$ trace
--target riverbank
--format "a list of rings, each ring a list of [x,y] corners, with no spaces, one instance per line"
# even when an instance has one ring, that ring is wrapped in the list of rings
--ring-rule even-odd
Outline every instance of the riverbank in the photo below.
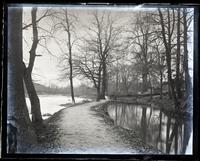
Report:
[[[161,100],[160,97],[143,97],[135,99],[136,98],[127,97],[119,98],[121,99],[111,100],[111,101],[115,102],[124,103],[133,104],[146,105],[150,107],[160,109],[167,114],[172,116],[174,117],[192,119],[193,115],[192,110],[188,111],[184,110],[184,106],[186,106],[186,102],[185,100],[181,100],[181,102],[180,109],[176,109],[172,99],[169,99],[168,96],[163,96],[163,97]]]

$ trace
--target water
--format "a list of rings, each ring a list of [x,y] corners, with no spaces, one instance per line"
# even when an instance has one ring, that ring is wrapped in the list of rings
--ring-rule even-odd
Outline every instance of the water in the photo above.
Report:
[[[170,115],[166,115],[164,112],[159,109],[157,109],[142,105],[137,105],[121,103],[111,103],[106,107],[110,117],[113,119],[115,124],[122,127],[136,131],[145,143],[153,146],[165,153],[170,154],[192,154],[192,143],[193,139],[192,134],[192,121],[181,119],[174,118]]]
[[[62,104],[71,103],[72,101],[71,102],[71,97],[67,96],[59,95],[39,95],[41,111],[42,117],[44,119],[46,119],[50,116],[44,116],[44,114],[49,114],[51,115],[60,110],[64,108],[65,108],[65,106],[61,106]],[[28,108],[30,116],[31,119],[30,101],[29,98],[26,98],[26,101]],[[84,98],[76,97],[75,98],[76,103],[79,103],[83,101],[83,100],[87,100]],[[90,99],[86,99],[88,100]]]

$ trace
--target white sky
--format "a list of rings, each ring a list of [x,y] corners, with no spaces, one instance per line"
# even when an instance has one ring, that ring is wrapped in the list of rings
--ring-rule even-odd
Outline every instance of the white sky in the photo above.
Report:
[[[44,55],[41,57],[36,57],[35,63],[33,71],[33,78],[39,83],[46,85],[53,83],[59,86],[64,86],[69,85],[69,80],[63,81],[58,80],[60,76],[60,70],[58,66],[59,62],[59,58],[62,54],[59,48],[53,39],[47,42],[48,48],[56,57],[50,55],[43,47],[39,46],[37,48],[37,54]],[[141,6],[131,7],[128,6],[124,7],[100,7],[96,8],[92,7],[81,7],[69,6],[69,12],[75,14],[78,18],[79,22],[76,26],[76,32],[78,36],[85,36],[85,30],[84,26],[89,24],[91,20],[91,16],[90,14],[91,10],[96,9],[100,12],[105,11],[109,11],[114,18],[117,19],[117,23],[123,26],[127,25],[130,20],[134,18],[133,13],[138,10],[147,11],[147,9],[141,8]],[[31,27],[27,30],[23,31],[24,42],[23,46],[24,54],[24,61],[27,62],[32,41],[32,29]],[[23,16],[23,23],[27,24],[31,23],[31,8],[28,4],[27,6],[23,8],[24,13]],[[42,27],[47,30],[50,29],[52,22],[50,18],[45,18],[39,22],[38,26]],[[82,83],[87,83],[89,81],[78,78],[74,78],[74,86],[78,86]],[[37,16],[40,17],[41,13],[43,13],[47,6],[42,7],[38,9]],[[66,34],[65,32],[61,32],[56,35],[61,39],[67,38]],[[192,52],[193,54],[193,42],[189,48],[189,53],[191,53],[190,58],[193,58]],[[44,35],[39,28],[39,36]],[[193,67],[192,60],[189,67]],[[154,8],[148,10],[156,10]],[[193,28],[193,25],[190,26]]]
[[[36,58],[33,71],[33,78],[38,82],[45,85],[49,85],[49,83],[54,83],[60,86],[65,86],[69,84],[69,80],[63,81],[58,81],[59,75],[60,75],[60,71],[58,66],[59,62],[59,58],[54,57],[47,53],[46,50],[39,46],[37,48],[37,53],[44,55],[41,57],[36,57]],[[85,32],[84,33],[85,29],[84,26],[88,24],[91,19],[90,12],[95,8],[90,8],[90,10],[86,9],[83,9],[79,7],[72,7],[74,8],[68,12],[72,12],[71,11],[78,17],[79,22],[76,31],[78,36],[79,35],[84,36]],[[24,30],[23,33],[24,38],[26,41],[23,46],[24,52],[24,57],[25,61],[28,60],[29,56],[29,51],[31,46],[32,38],[32,30],[31,26],[28,30]],[[130,12],[124,12],[124,9],[119,11],[115,9],[115,10],[112,11],[112,15],[118,16],[118,19],[120,16],[120,23],[126,23],[130,17]],[[53,39],[48,44],[48,48],[54,55],[58,57],[62,55],[61,51]],[[24,14],[23,21],[26,25],[27,24],[31,23],[31,17],[30,19],[31,13],[31,8],[29,7],[25,7],[24,10]],[[45,18],[39,22],[39,26],[48,29],[51,22],[50,18]],[[81,80],[75,78],[74,81],[74,85],[77,86],[81,84],[82,83],[88,83],[88,81],[86,80],[81,79]],[[58,34],[59,39],[66,39],[67,34],[66,33],[61,31],[59,36]],[[38,11],[37,16],[40,17],[41,13],[41,8],[39,8]],[[105,10],[101,8],[100,11],[105,11]],[[30,42],[28,46],[26,42],[28,42]],[[40,32],[38,36],[42,35]],[[45,7],[42,9],[46,9]],[[106,10],[109,11],[111,10]]]

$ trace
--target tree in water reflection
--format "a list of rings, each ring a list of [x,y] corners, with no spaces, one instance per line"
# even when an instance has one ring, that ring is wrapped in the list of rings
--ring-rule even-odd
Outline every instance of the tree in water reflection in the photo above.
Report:
[[[185,154],[191,134],[192,128],[191,121],[185,119],[181,119],[175,118],[165,113],[161,110],[139,105],[135,105],[123,103],[110,103],[107,107],[108,113],[114,121],[115,125],[122,126],[120,127],[131,129],[138,133],[144,143],[151,145],[164,152],[168,154]]]

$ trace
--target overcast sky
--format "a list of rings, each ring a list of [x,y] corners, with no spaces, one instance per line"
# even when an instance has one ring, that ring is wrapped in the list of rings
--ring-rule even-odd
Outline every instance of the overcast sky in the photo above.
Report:
[[[60,59],[59,59],[62,53],[55,41],[52,39],[50,39],[47,44],[48,48],[54,56],[50,55],[43,47],[39,46],[37,48],[37,54],[41,54],[43,57],[36,57],[35,63],[33,71],[33,77],[36,82],[46,85],[53,83],[59,86],[65,86],[69,85],[69,80],[63,81],[59,80],[60,76],[60,70],[59,65]],[[128,24],[134,18],[133,13],[136,11],[141,10],[145,12],[147,9],[142,8],[139,6],[133,7],[127,6],[129,7],[122,7],[118,8],[114,7],[100,7],[96,8],[92,7],[79,7],[69,6],[69,13],[72,13],[77,16],[78,22],[76,25],[76,31],[78,36],[82,36],[86,35],[85,28],[91,21],[91,14],[92,10],[96,9],[100,12],[107,11],[105,12],[110,12],[113,17],[117,19],[117,23],[123,26]],[[32,41],[32,28],[28,28],[28,30],[24,30],[23,33],[24,45],[23,43],[24,57],[24,61],[27,62],[29,57],[29,53]],[[31,6],[27,6],[23,8],[23,24],[27,24],[31,23]],[[40,21],[38,25],[44,29],[49,30],[53,22],[51,18],[45,18]],[[78,78],[73,80],[76,87],[82,83],[87,83],[89,81]],[[55,35],[61,39],[67,38],[67,33],[61,31]],[[37,16],[40,17],[41,15],[47,7],[38,8]],[[193,46],[191,42],[189,49],[191,56],[189,57],[193,58],[192,54]],[[39,36],[44,35],[41,29],[39,29]],[[154,8],[147,10],[156,10]],[[192,66],[192,60],[189,65]],[[193,28],[193,25],[190,26]]]

